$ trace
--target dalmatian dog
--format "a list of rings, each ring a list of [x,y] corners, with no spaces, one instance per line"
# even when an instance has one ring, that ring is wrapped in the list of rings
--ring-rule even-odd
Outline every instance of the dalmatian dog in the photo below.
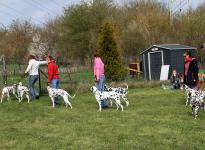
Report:
[[[205,96],[205,92],[201,91],[193,93],[192,93],[191,97],[190,100],[191,98],[190,102],[191,110],[192,108],[192,113],[195,119],[197,118],[199,109],[202,105],[204,108],[205,109],[203,100]]]
[[[17,89],[18,99],[20,103],[23,99],[24,95],[25,95],[28,101],[28,104],[30,102],[29,93],[29,89],[25,86],[22,85],[22,82],[19,82],[17,86]]]
[[[128,91],[128,86],[126,83],[126,88],[118,87],[117,88],[111,87],[107,87],[109,86],[105,85],[105,91],[113,91],[119,93],[121,98],[125,101],[127,107],[129,104],[129,102],[127,97]]]
[[[203,91],[197,91],[196,89],[192,89],[190,88],[186,85],[184,86],[187,94],[186,107],[188,104],[189,103],[191,107],[192,113],[195,119],[197,118],[198,114],[199,108],[203,106],[204,110],[205,110],[204,100],[205,94],[205,92]]]
[[[15,94],[15,96],[18,100],[17,94],[16,96],[17,85],[15,84],[11,86],[7,86],[2,89],[1,102],[2,103],[4,98],[7,97],[8,102],[10,99],[10,94],[11,92],[14,96]]]
[[[119,93],[121,99],[124,100],[124,101],[126,104],[127,107],[129,104],[128,97],[127,99],[128,90],[128,86],[126,83],[126,88],[118,87],[116,88],[112,87],[108,87],[106,84],[104,87],[105,91],[110,92],[111,91],[115,91],[113,92]],[[112,101],[110,101],[111,105],[112,107]]]
[[[73,99],[75,96],[76,95],[72,96],[66,91],[62,89],[56,89],[52,88],[49,86],[47,86],[47,88],[49,96],[50,97],[52,102],[53,108],[55,107],[55,97],[60,96],[63,98],[66,106],[67,108],[68,106],[69,105],[72,110],[72,106],[69,100],[69,98]]]
[[[197,96],[199,97],[197,98],[199,98],[203,101],[204,96],[204,92],[202,91],[198,91],[195,89],[193,89],[189,88],[186,84],[184,87],[186,91],[187,96],[186,105],[186,107],[189,103],[190,105],[191,98]],[[205,111],[205,108],[204,109]]]
[[[184,86],[186,93],[187,97],[185,105],[186,105],[187,107],[190,102],[192,96],[195,95],[196,90],[192,89],[186,85],[184,85]]]
[[[112,91],[106,91],[100,92],[94,85],[93,87],[92,85],[91,90],[95,96],[97,103],[98,101],[99,107],[99,111],[103,110],[102,109],[101,102],[102,101],[105,99],[113,99],[117,107],[117,111],[118,110],[120,106],[122,111],[123,111],[123,105],[121,105],[120,98],[120,94],[116,92]]]

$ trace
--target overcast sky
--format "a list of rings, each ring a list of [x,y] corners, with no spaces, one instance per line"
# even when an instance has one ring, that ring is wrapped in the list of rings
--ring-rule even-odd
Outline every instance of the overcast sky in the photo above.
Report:
[[[2,24],[6,26],[10,24],[13,20],[18,18],[22,20],[26,20],[30,19],[32,23],[40,25],[42,25],[46,20],[54,18],[59,15],[63,14],[63,7],[67,5],[70,5],[75,4],[80,2],[80,0],[0,0],[0,25],[2,25]],[[205,0],[189,0],[192,7],[195,8],[202,2],[205,2]],[[117,4],[122,4],[127,2],[127,0],[115,0]],[[158,0],[167,3],[171,0]],[[177,3],[181,0],[173,0]]]

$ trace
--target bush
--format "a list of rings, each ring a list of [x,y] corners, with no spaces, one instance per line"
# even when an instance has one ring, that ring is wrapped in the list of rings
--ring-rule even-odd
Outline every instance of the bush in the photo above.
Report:
[[[107,80],[112,81],[119,81],[123,80],[126,76],[127,72],[122,63],[122,59],[120,51],[117,45],[117,43],[115,37],[115,32],[113,26],[115,25],[111,24],[113,23],[107,22],[101,27],[100,31],[97,44],[97,48],[100,55],[105,65],[105,73]]]

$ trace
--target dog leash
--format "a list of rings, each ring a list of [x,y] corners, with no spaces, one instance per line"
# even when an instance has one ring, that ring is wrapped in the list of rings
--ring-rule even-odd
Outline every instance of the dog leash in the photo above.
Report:
[[[76,90],[74,95],[76,95],[76,94],[80,88],[80,86],[78,86],[77,90]]]

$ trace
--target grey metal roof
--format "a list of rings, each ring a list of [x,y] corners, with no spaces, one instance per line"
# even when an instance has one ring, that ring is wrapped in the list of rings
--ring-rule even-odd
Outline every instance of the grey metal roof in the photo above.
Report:
[[[140,53],[141,54],[145,52],[150,49],[150,48],[155,47],[161,48],[169,50],[183,50],[196,49],[195,47],[191,47],[186,45],[176,44],[161,44],[159,45],[154,45],[152,46]]]
[[[163,44],[159,45],[153,45],[160,48],[171,49],[169,50],[183,49],[196,49],[196,48],[185,45],[177,44]]]

